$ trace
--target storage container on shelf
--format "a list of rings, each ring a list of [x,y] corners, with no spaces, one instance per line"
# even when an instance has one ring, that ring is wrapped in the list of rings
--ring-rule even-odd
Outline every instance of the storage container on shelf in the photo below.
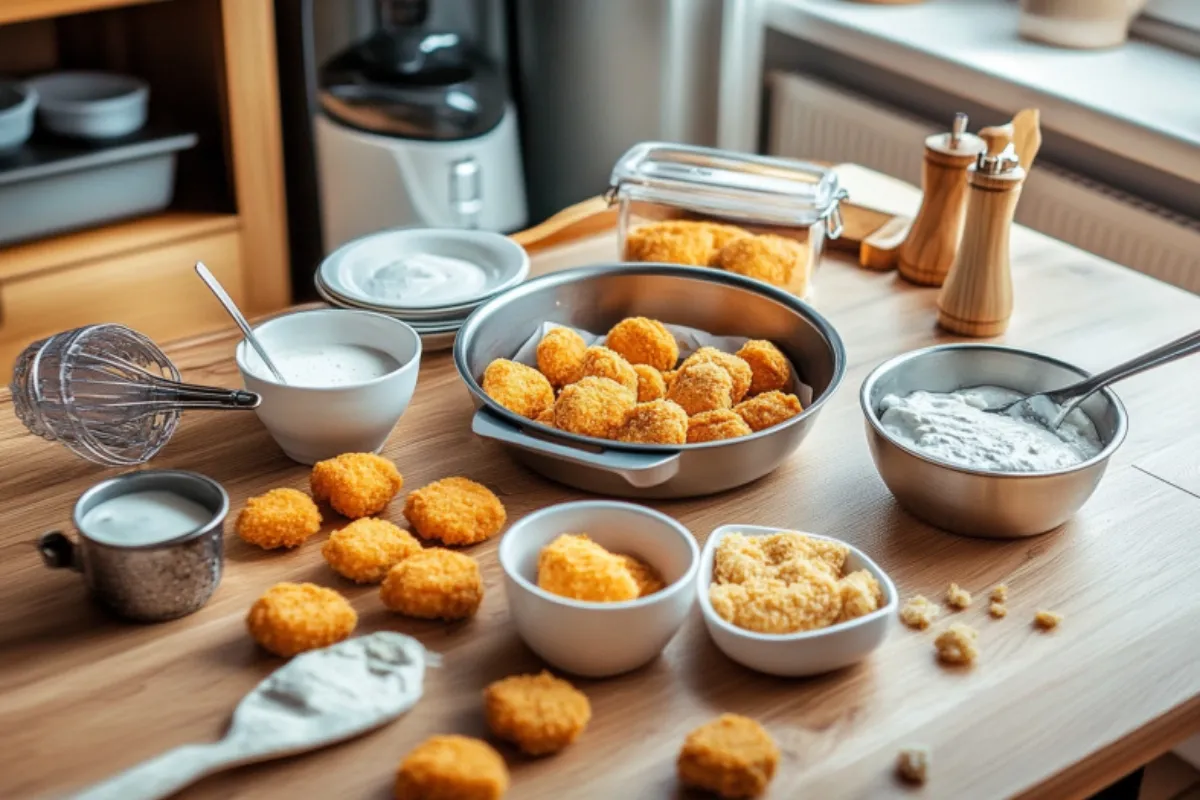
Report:
[[[847,196],[833,170],[807,162],[671,143],[647,142],[633,146],[616,163],[611,174],[607,202],[618,205],[618,257],[623,260],[651,260],[721,268],[724,263],[732,270],[776,285],[802,297],[807,296],[827,238],[837,238],[842,230],[840,204]],[[640,252],[630,252],[630,234],[641,226],[673,220],[704,221],[736,226],[756,235],[776,234],[799,244],[799,258],[783,270],[765,270],[746,260],[746,248],[740,248],[737,260],[729,250],[726,258],[720,258],[720,238],[707,254],[703,243],[687,240],[678,248],[669,243],[650,259]],[[693,230],[665,236],[705,236]],[[785,247],[785,252],[796,253],[796,248]],[[679,258],[668,255],[678,249]]]

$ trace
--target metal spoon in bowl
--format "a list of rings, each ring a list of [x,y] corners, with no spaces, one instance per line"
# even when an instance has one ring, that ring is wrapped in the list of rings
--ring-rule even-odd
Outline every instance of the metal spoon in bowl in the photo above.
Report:
[[[226,311],[243,332],[244,336],[279,383],[285,385],[289,383],[273,363],[266,351],[253,332],[247,321],[241,313],[236,304],[217,279],[202,262],[197,262],[194,269],[202,280],[222,305]]]
[[[986,412],[1031,418],[1055,431],[1077,406],[1097,391],[1112,383],[1200,351],[1200,329],[1095,375],[1060,389],[1026,396],[1010,403],[985,409]]]

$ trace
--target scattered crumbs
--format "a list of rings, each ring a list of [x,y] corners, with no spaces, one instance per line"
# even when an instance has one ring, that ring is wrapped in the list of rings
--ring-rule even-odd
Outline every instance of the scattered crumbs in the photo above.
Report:
[[[977,631],[968,625],[960,623],[951,625],[937,637],[934,643],[938,658],[943,664],[969,666],[975,663],[980,655],[976,643],[978,635]]]
[[[930,752],[928,748],[923,746],[910,746],[902,749],[898,754],[896,765],[896,770],[899,777],[905,781],[915,784],[922,784],[926,782],[930,759]]]
[[[991,589],[990,598],[994,603],[1004,603],[1007,601],[1008,591],[1008,587],[1004,584],[1000,584]]]
[[[1002,602],[993,601],[989,607],[989,614],[994,618],[1000,619],[1005,617],[1008,613],[1007,608]]]
[[[1055,612],[1044,610],[1038,610],[1034,618],[1034,623],[1036,627],[1044,631],[1048,631],[1056,628],[1062,621],[1063,615]]]
[[[921,595],[915,595],[900,610],[899,615],[902,622],[909,627],[919,630],[925,630],[940,613],[940,609],[934,604]]]
[[[970,605],[972,598],[970,593],[966,590],[959,587],[957,583],[951,583],[946,594],[946,599],[947,603],[951,608],[959,610],[966,609]]]

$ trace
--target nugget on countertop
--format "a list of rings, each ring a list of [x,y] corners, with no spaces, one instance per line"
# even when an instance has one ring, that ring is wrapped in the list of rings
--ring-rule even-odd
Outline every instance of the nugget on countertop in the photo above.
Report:
[[[638,404],[628,412],[625,422],[618,432],[617,439],[624,442],[662,444],[682,444],[686,442],[689,422],[687,415],[681,407],[675,403],[667,400],[654,400],[649,402]]]
[[[586,534],[570,534],[564,533],[542,548],[538,560],[537,583],[543,590],[564,597],[587,602],[620,602],[636,599],[639,595],[639,586],[622,559],[591,540]]]
[[[534,420],[546,408],[554,404],[554,391],[547,377],[533,368],[507,359],[495,359],[487,366],[482,379],[482,387],[485,394],[505,408],[521,416]]]
[[[588,345],[579,333],[570,328],[560,326],[553,328],[544,335],[537,346],[536,355],[538,368],[555,389],[577,381],[583,376],[583,358]]]
[[[467,555],[442,548],[429,548],[410,556],[391,568],[381,586],[380,597],[385,607],[407,616],[425,619],[459,620],[471,617],[476,613],[483,598],[484,589],[478,563]]]
[[[921,595],[915,595],[905,603],[898,613],[903,624],[913,629],[924,630],[940,615],[940,608]]]
[[[728,372],[716,364],[708,363],[696,363],[682,366],[667,393],[667,400],[677,403],[690,416],[712,411],[731,408],[733,384]]]
[[[724,798],[753,798],[762,794],[775,774],[780,755],[778,748],[771,737],[755,720],[739,715],[727,713],[693,730],[687,737],[677,759],[678,778],[684,785],[712,792]]]
[[[824,628],[837,623],[841,612],[841,592],[837,581],[826,572],[806,562],[798,562],[795,566],[795,579],[791,582],[773,578],[754,578],[742,583],[715,583],[710,586],[709,599],[714,611],[729,623],[746,630],[769,634],[784,634]]]
[[[687,358],[680,366],[680,371],[691,364],[706,363],[714,363],[726,370],[729,374],[733,384],[731,399],[733,403],[740,402],[748,392],[752,382],[753,373],[749,364],[735,355],[724,352],[712,347],[701,347]]]
[[[919,746],[910,746],[900,750],[897,757],[896,770],[899,777],[908,782],[919,785],[925,783],[927,779],[930,760],[930,752],[927,747]]]
[[[662,222],[645,224],[632,228],[626,233],[624,260],[636,262],[657,262],[697,266],[709,266],[714,256],[714,236],[711,230],[699,223]]]
[[[637,396],[638,402],[647,402],[663,398],[666,392],[666,383],[662,373],[652,367],[642,364],[636,364],[634,369],[638,377],[638,383]]]
[[[952,608],[958,610],[963,610],[970,606],[972,599],[970,592],[962,588],[956,583],[952,582],[949,586],[946,595],[946,603]]]
[[[403,486],[403,480],[393,461],[372,453],[348,453],[314,464],[309,482],[315,500],[328,502],[333,509],[344,516],[353,519],[375,515],[383,511]]]
[[[627,554],[617,554],[620,559],[634,579],[638,587],[638,596],[643,597],[653,594],[665,588],[665,583],[656,569],[635,556]]]
[[[499,738],[513,742],[526,754],[538,756],[557,752],[574,742],[583,731],[591,718],[591,707],[587,696],[566,681],[544,671],[536,675],[514,675],[494,682],[486,688],[484,694],[486,719],[489,729]]]
[[[506,522],[506,510],[497,496],[485,486],[464,477],[449,477],[431,483],[410,493],[405,502],[404,515],[419,536],[427,540],[434,539],[448,545],[470,545],[486,540],[500,531]]]
[[[993,600],[989,606],[988,612],[991,617],[998,619],[1006,617],[1008,612],[1005,604],[1004,603]]]
[[[510,780],[508,769],[501,755],[487,743],[478,739],[457,735],[440,735],[429,738],[408,753],[399,766],[394,787],[394,800],[498,800],[508,791]]]
[[[259,496],[249,498],[237,519],[235,529],[238,536],[245,541],[264,549],[291,548],[299,546],[309,537],[319,531],[322,521],[318,507],[309,496],[295,489],[287,488],[277,488]]]
[[[715,259],[715,265],[722,269],[762,281],[777,287],[783,288],[801,297],[807,292],[808,274],[808,255],[805,247],[795,240],[772,234],[765,234],[759,236],[735,239],[722,248]]]
[[[325,647],[346,639],[353,631],[357,623],[357,614],[346,598],[334,590],[309,583],[300,584],[285,582],[272,586],[253,604],[246,617],[248,631],[258,644],[273,654],[287,658],[306,651]]]
[[[620,384],[607,378],[587,377],[564,388],[554,406],[555,412],[554,424],[558,429],[576,434],[609,439],[614,438],[624,423],[627,413],[635,406],[636,394]]]
[[[1063,619],[1063,615],[1058,613],[1046,610],[1038,610],[1034,618],[1034,623],[1036,627],[1044,631],[1048,631],[1057,627]]]
[[[422,546],[410,533],[387,520],[372,518],[361,518],[352,522],[342,529],[334,531],[322,546],[322,555],[331,568],[342,576],[359,583],[377,583],[383,580],[390,568],[404,559],[420,551]]]
[[[665,370],[673,368],[678,360],[679,354],[678,345],[674,336],[662,322],[644,317],[630,317],[619,322],[608,331],[605,342],[606,347],[618,353],[631,364],[636,365],[641,364],[650,366],[658,370]]]
[[[800,401],[795,395],[783,393],[779,391],[771,391],[756,396],[737,404],[734,409],[746,422],[752,431],[760,431],[781,423],[801,413],[802,409]]]
[[[750,386],[748,392],[751,396],[775,390],[787,390],[791,383],[791,368],[788,359],[774,344],[765,340],[750,340],[734,354],[750,366],[752,375]]]
[[[700,413],[688,419],[687,443],[701,443],[735,438],[750,435],[752,432],[740,415],[728,408]]]
[[[943,664],[969,666],[975,663],[980,655],[977,645],[978,632],[967,624],[957,623],[951,625],[936,638],[934,644],[938,658]]]
[[[884,599],[882,589],[877,581],[869,571],[864,569],[850,573],[839,579],[838,584],[841,595],[841,611],[838,622],[846,621],[870,614],[882,607]]]
[[[991,590],[990,596],[990,600],[997,603],[1004,603],[1007,601],[1008,593],[1008,587],[1004,584],[999,584]]]
[[[607,378],[614,381],[627,389],[636,397],[639,386],[638,375],[631,364],[615,351],[603,346],[593,346],[586,349],[583,364],[582,377],[592,377]]]

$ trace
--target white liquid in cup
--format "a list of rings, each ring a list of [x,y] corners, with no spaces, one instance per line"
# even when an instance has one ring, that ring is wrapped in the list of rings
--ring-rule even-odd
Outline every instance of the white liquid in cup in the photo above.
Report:
[[[89,510],[80,521],[82,532],[89,538],[100,543],[118,546],[138,546],[166,542],[197,530],[213,519],[213,512],[201,504],[173,492],[158,490],[149,490],[121,495],[102,502]]]
[[[381,350],[367,346],[347,344],[325,344],[291,347],[271,345],[268,354],[290,386],[324,388],[360,384],[382,377],[398,369],[401,365],[395,358]],[[255,373],[268,380],[274,380],[269,371],[254,354],[247,358]]]

